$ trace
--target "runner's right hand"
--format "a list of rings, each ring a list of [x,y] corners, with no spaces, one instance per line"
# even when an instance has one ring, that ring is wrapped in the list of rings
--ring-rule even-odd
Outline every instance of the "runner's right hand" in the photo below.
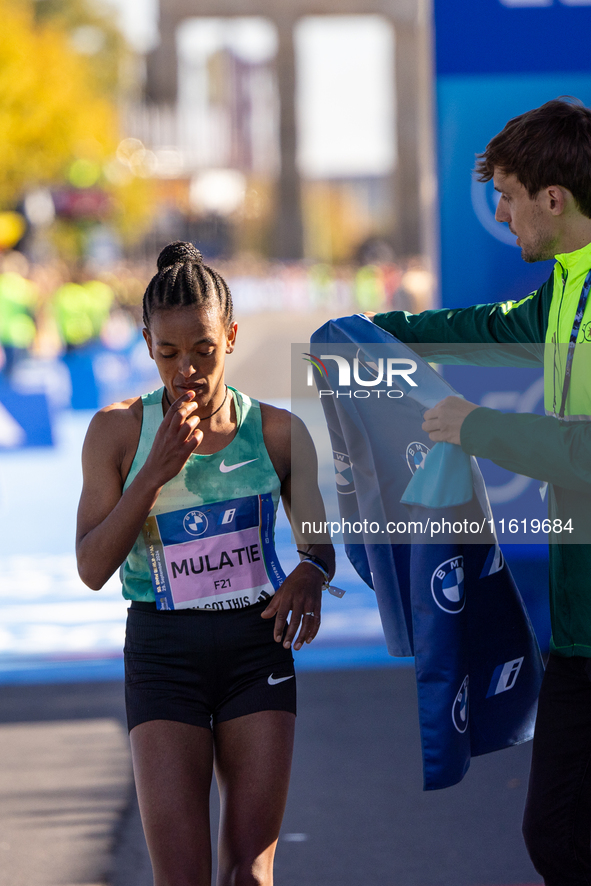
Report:
[[[160,486],[172,479],[181,471],[190,456],[200,444],[203,438],[203,432],[198,427],[200,420],[196,414],[197,404],[194,400],[195,393],[189,390],[171,404],[156,434],[152,447],[145,464],[151,478]]]

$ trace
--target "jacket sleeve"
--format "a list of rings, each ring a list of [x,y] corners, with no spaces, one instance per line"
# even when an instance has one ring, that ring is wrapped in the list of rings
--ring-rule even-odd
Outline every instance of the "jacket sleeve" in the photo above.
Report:
[[[405,343],[444,343],[448,344],[469,343],[504,344],[544,343],[549,307],[552,295],[553,279],[552,274],[543,286],[518,302],[511,301],[472,306],[455,310],[445,309],[430,310],[417,314],[400,311],[375,314],[373,322]]]
[[[563,422],[556,418],[530,414],[505,413],[479,406],[465,418],[461,428],[461,445],[464,451],[471,455],[487,458],[510,471],[551,483],[556,486],[589,494],[591,490],[591,422]]]

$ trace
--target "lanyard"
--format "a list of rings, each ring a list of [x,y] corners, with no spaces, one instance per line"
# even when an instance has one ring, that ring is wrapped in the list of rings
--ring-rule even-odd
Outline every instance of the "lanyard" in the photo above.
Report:
[[[562,391],[562,397],[559,415],[559,419],[563,419],[564,415],[567,396],[570,386],[574,351],[579,331],[585,310],[591,286],[591,269],[585,278],[578,305],[568,346],[565,374]]]

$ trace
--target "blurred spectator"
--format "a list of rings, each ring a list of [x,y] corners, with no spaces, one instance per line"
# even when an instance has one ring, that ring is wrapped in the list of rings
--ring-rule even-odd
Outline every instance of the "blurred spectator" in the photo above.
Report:
[[[385,290],[383,277],[379,267],[372,265],[369,265],[360,267],[355,276],[355,287],[356,301],[358,306],[361,311],[378,311],[385,301]]]
[[[112,289],[101,281],[93,280],[82,284],[70,282],[59,287],[54,296],[54,308],[57,325],[61,337],[67,348],[79,347],[94,339],[98,339],[109,315],[114,296]]]
[[[3,259],[0,277],[0,341],[4,354],[4,371],[10,373],[16,361],[32,347],[36,334],[36,328],[34,317],[38,296],[37,286],[25,277],[28,270],[28,261],[18,253],[12,253]]]
[[[113,265],[97,279],[87,279],[79,269],[72,269],[59,259],[31,265],[19,252],[8,252],[0,260],[0,371],[8,375],[22,358],[29,356],[38,363],[55,360],[67,352],[85,351],[89,345],[110,352],[121,352],[133,347],[141,338],[142,319],[141,301],[152,267],[148,261]],[[396,263],[381,241],[365,251],[383,259],[357,266],[301,263],[270,263],[249,254],[229,260],[219,259],[216,265],[229,282],[238,316],[266,312],[289,312],[330,311],[340,315],[348,312],[389,309],[422,310],[431,304],[435,282],[420,256]]]

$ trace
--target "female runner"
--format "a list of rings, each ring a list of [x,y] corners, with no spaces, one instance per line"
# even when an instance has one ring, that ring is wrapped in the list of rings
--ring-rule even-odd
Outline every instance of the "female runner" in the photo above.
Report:
[[[286,800],[291,763],[296,705],[292,645],[297,649],[315,638],[320,624],[321,592],[335,568],[331,544],[299,544],[301,562],[285,579],[273,548],[273,525],[280,495],[295,529],[303,515],[290,517],[291,446],[308,453],[314,479],[300,478],[312,519],[324,514],[315,476],[316,456],[310,439],[302,424],[287,412],[253,400],[224,384],[225,355],[233,352],[236,336],[230,291],[218,273],[204,264],[198,250],[190,243],[173,243],[164,249],[144,297],[144,336],[163,383],[161,390],[106,407],[92,419],[83,449],[84,484],[78,514],[77,551],[80,576],[89,587],[98,591],[120,565],[124,597],[130,600],[125,648],[127,714],[138,799],[156,886],[211,886],[209,791],[214,767],[221,799],[218,886],[271,885],[273,860]]]

